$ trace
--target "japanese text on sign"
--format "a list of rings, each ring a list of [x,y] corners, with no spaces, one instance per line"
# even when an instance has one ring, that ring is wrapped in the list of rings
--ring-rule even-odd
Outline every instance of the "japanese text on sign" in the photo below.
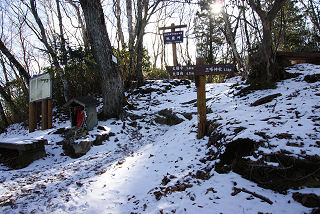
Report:
[[[171,77],[176,76],[180,76],[199,75],[215,75],[226,74],[226,75],[230,74],[234,71],[235,67],[233,64],[212,64],[210,65],[201,65],[181,66],[167,66],[167,70],[169,74]]]
[[[176,31],[174,32],[169,32],[163,33],[164,41],[165,44],[176,43],[182,43],[183,41],[183,31]]]

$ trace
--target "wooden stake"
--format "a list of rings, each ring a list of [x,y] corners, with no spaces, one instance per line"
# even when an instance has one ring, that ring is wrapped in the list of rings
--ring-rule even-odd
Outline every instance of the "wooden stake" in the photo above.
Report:
[[[199,75],[201,76],[195,76],[195,80],[197,89],[197,100],[198,120],[198,139],[199,139],[203,138],[206,132],[206,122],[207,124],[206,115],[206,96],[205,87],[206,77],[203,75]],[[204,64],[205,60],[205,58],[198,58],[197,57],[196,62],[197,65]]]
[[[51,129],[52,127],[52,105],[53,107],[52,103],[52,99],[48,99],[48,127],[46,128]]]
[[[42,125],[42,130],[46,130],[48,127],[48,100],[46,99],[44,100],[42,100],[42,122],[41,127]]]
[[[36,111],[36,103],[34,102],[29,102],[29,133],[33,132],[34,130],[35,132],[37,122],[36,121],[36,116],[37,118]]]

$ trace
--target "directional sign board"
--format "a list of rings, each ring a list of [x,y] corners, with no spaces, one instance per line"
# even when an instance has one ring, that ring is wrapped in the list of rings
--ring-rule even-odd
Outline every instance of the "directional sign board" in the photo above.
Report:
[[[234,70],[236,65],[232,64],[212,64],[210,65],[201,65],[181,66],[167,66],[166,68],[171,78],[172,77],[181,76],[200,75],[216,75],[227,74],[225,75],[231,74]]]
[[[182,43],[183,41],[183,31],[175,31],[173,32],[169,32],[163,33],[164,42],[165,44],[176,43]]]
[[[48,73],[47,73],[31,78],[29,83],[30,85],[29,89],[30,91],[29,95],[30,99],[30,102],[38,101],[51,98],[52,96],[52,78],[50,74]]]

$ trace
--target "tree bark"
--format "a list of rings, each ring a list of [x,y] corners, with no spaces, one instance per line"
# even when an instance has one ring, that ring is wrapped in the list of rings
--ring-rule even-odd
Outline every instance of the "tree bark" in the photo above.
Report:
[[[116,0],[115,5],[116,3],[116,9],[115,13],[117,21],[117,26],[118,38],[121,44],[121,47],[124,48],[125,48],[125,44],[124,35],[122,30],[121,19],[121,13],[120,0]]]
[[[67,60],[66,45],[66,41],[64,37],[63,24],[62,16],[61,13],[60,4],[60,0],[56,0],[57,13],[59,25],[60,36],[59,34],[60,40],[60,49],[62,56],[62,64],[65,65],[67,64]]]
[[[145,25],[143,17],[143,8],[147,9],[144,11],[147,12],[148,2],[149,1],[143,0],[137,2],[138,6],[137,22],[136,31],[137,39],[136,50],[137,54],[136,73],[135,75],[138,82],[138,85],[142,85],[144,81],[144,79],[142,71],[143,50],[143,41],[144,31]],[[145,16],[146,18],[146,13]]]
[[[116,67],[112,60],[112,49],[111,45],[106,28],[103,10],[101,5],[100,0],[79,0],[85,17],[86,24],[88,31],[89,39],[92,49],[93,55],[98,67],[101,80],[101,85],[103,100],[103,113],[106,118],[117,117],[119,116],[122,110],[122,106],[124,102],[123,85]]]
[[[132,0],[126,0],[126,6],[128,23],[129,41],[128,40],[129,58],[129,64],[127,73],[125,81],[125,85],[126,87],[130,87],[130,84],[134,77],[133,73],[135,69],[134,67],[135,55],[136,57],[134,50],[134,32],[133,25],[132,6]]]
[[[232,32],[231,26],[228,15],[228,14],[224,12],[226,11],[222,11],[222,16],[225,23],[225,31],[224,31],[226,39],[230,46],[232,50],[234,58],[235,58],[239,68],[243,68],[243,64],[240,55],[237,50],[237,46],[235,40],[235,33]],[[239,21],[241,13],[240,13],[238,18],[236,19]],[[235,29],[236,32],[237,28],[237,26]]]

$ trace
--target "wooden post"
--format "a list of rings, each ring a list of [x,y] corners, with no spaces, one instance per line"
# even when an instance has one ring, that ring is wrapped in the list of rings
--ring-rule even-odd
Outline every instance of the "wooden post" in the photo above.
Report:
[[[46,128],[51,129],[52,127],[52,99],[48,99],[48,127]]]
[[[197,134],[198,139],[199,139],[203,138],[206,132],[206,122],[207,124],[206,115],[206,96],[205,87],[206,77],[203,75],[198,75],[200,76],[195,76],[195,80],[197,89],[197,100],[198,120],[198,136]],[[197,58],[196,60],[196,64],[198,65],[205,64],[205,58]]]
[[[36,103],[34,102],[29,102],[29,133],[30,133],[34,131],[35,131],[37,123],[36,120],[37,115],[36,112]]]
[[[171,32],[175,32],[175,29],[178,28],[184,28],[188,26],[186,25],[174,25],[174,23],[172,23],[171,26],[165,27],[160,27],[159,30],[164,30],[171,29]],[[177,54],[176,47],[176,43],[172,43],[173,60],[173,66],[178,66]]]
[[[173,60],[173,66],[178,66],[177,54],[176,47],[176,43],[172,43]],[[172,29],[171,27],[171,32],[175,32],[175,26],[173,22],[171,25]]]
[[[41,123],[42,127],[42,130],[46,130],[48,127],[48,100],[46,99],[44,100],[42,100],[42,125]]]

